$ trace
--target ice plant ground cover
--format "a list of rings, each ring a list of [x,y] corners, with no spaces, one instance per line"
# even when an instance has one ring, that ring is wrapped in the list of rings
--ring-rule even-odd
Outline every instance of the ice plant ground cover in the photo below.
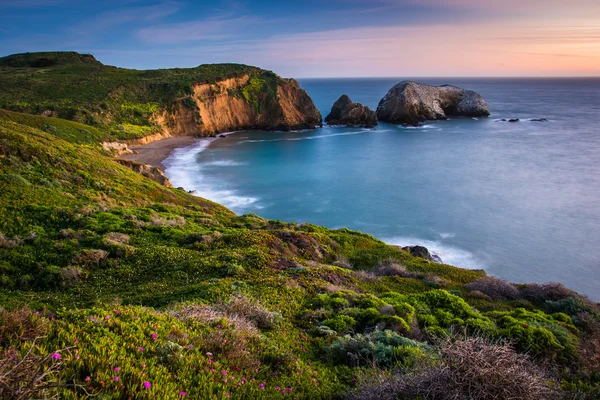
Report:
[[[358,232],[267,220],[252,214],[238,216],[222,206],[175,189],[166,188],[114,162],[95,139],[77,138],[81,123],[7,112],[0,114],[0,386],[0,398],[85,398],[210,399],[351,398],[376,381],[386,388],[397,382],[407,396],[424,397],[421,382],[445,382],[442,378],[461,371],[450,349],[463,349],[474,336],[511,350],[492,351],[488,354],[508,354],[532,370],[531,376],[520,375],[520,389],[530,385],[559,398],[598,398],[600,376],[600,319],[598,306],[559,284],[516,285],[487,276],[481,271],[467,270],[416,258],[405,251]],[[493,390],[477,381],[480,394]],[[451,347],[442,338],[450,336],[457,344]],[[475,364],[463,366],[468,372],[480,368]],[[506,365],[499,362],[486,371]]]

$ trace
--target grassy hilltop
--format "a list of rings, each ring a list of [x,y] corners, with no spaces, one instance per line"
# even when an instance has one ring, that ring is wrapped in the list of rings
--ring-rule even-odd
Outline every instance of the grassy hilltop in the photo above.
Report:
[[[600,395],[600,307],[559,284],[514,285],[476,271],[426,261],[360,232],[268,220],[253,214],[239,216],[220,205],[158,184],[114,162],[99,146],[111,125],[92,121],[79,122],[0,110],[0,398],[197,399],[331,399],[457,398],[594,399]],[[53,94],[49,79],[36,77],[26,55],[9,61],[24,75],[3,74],[1,79],[23,80],[15,96],[1,92],[2,105],[23,101],[33,108],[47,101],[73,96],[74,109],[89,110],[91,97],[76,97],[74,88],[64,87],[65,95]],[[125,80],[146,74],[97,65],[93,57],[55,57],[43,62],[46,67],[98,68],[98,87],[112,87],[110,76]],[[122,93],[135,105],[163,100],[146,98],[141,88],[139,94]]]
[[[192,97],[194,84],[211,84],[231,78],[251,77],[243,87],[228,89],[229,95],[235,98],[242,99],[260,112],[260,104],[276,102],[277,87],[287,85],[291,81],[281,78],[272,72],[241,64],[207,64],[192,68],[183,68],[152,70],[136,70],[104,65],[92,56],[74,52],[19,53],[0,58],[0,108],[26,113],[51,116],[71,120],[93,126],[105,134],[107,139],[136,139],[161,131],[154,116],[162,111],[173,112],[180,106],[192,113],[198,112],[198,106]]]

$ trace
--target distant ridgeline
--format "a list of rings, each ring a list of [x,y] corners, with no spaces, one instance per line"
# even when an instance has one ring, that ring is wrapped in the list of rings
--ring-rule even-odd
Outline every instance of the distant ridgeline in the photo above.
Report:
[[[190,135],[207,136],[218,132],[241,129],[283,130],[314,127],[321,123],[321,116],[308,95],[294,80],[281,78],[272,72],[240,64],[210,64],[196,67],[141,71],[104,65],[91,55],[72,52],[17,53],[0,59],[0,108],[21,112],[67,119],[94,126],[109,137],[120,139],[138,139],[150,135]]]

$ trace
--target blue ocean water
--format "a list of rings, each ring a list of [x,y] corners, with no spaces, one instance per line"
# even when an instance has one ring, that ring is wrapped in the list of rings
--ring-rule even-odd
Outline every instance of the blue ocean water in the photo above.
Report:
[[[174,184],[221,203],[238,213],[254,212],[266,218],[319,224],[335,228],[346,227],[372,234],[389,243],[405,245],[422,244],[439,254],[445,262],[467,268],[483,268],[491,274],[516,282],[560,281],[596,300],[600,300],[600,79],[453,79],[419,79],[428,84],[452,84],[478,91],[491,106],[492,117],[479,119],[461,118],[427,123],[421,127],[411,128],[382,123],[375,130],[327,127],[312,131],[288,132],[239,132],[214,141],[202,140],[190,147],[177,150],[167,162],[167,174]],[[402,79],[314,79],[300,81],[325,117],[334,101],[344,92],[354,100],[375,108],[388,89]],[[502,118],[521,118],[519,123],[496,122]],[[548,122],[532,122],[536,118],[547,118]]]

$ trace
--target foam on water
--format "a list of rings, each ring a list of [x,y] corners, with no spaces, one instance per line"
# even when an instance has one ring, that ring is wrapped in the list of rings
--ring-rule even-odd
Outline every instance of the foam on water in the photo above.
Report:
[[[355,135],[372,132],[386,132],[386,130],[378,130],[376,131],[368,129],[362,129],[364,130],[350,132],[338,133],[315,136],[311,136],[292,138],[270,139],[266,139],[246,140],[239,142],[237,144],[250,143],[276,142],[285,141],[293,141],[314,140],[321,139],[338,136],[346,136]]]
[[[239,163],[229,160],[216,161],[199,164],[197,160],[199,154],[203,152],[211,142],[211,139],[200,139],[199,141],[190,146],[176,150],[164,161],[165,167],[165,173],[175,187],[182,187],[189,191],[193,191],[193,194],[222,204],[229,208],[236,210],[242,210],[252,205],[256,206],[258,198],[246,196],[239,196],[235,190],[228,189],[208,181],[202,173],[202,168],[208,166],[230,166],[243,165],[243,163]]]
[[[444,263],[457,266],[468,269],[485,269],[485,264],[472,253],[466,250],[462,249],[446,244],[441,241],[435,241],[410,237],[403,237],[399,236],[385,239],[381,239],[386,243],[398,246],[413,246],[418,245],[426,247],[430,252],[440,257]]]

